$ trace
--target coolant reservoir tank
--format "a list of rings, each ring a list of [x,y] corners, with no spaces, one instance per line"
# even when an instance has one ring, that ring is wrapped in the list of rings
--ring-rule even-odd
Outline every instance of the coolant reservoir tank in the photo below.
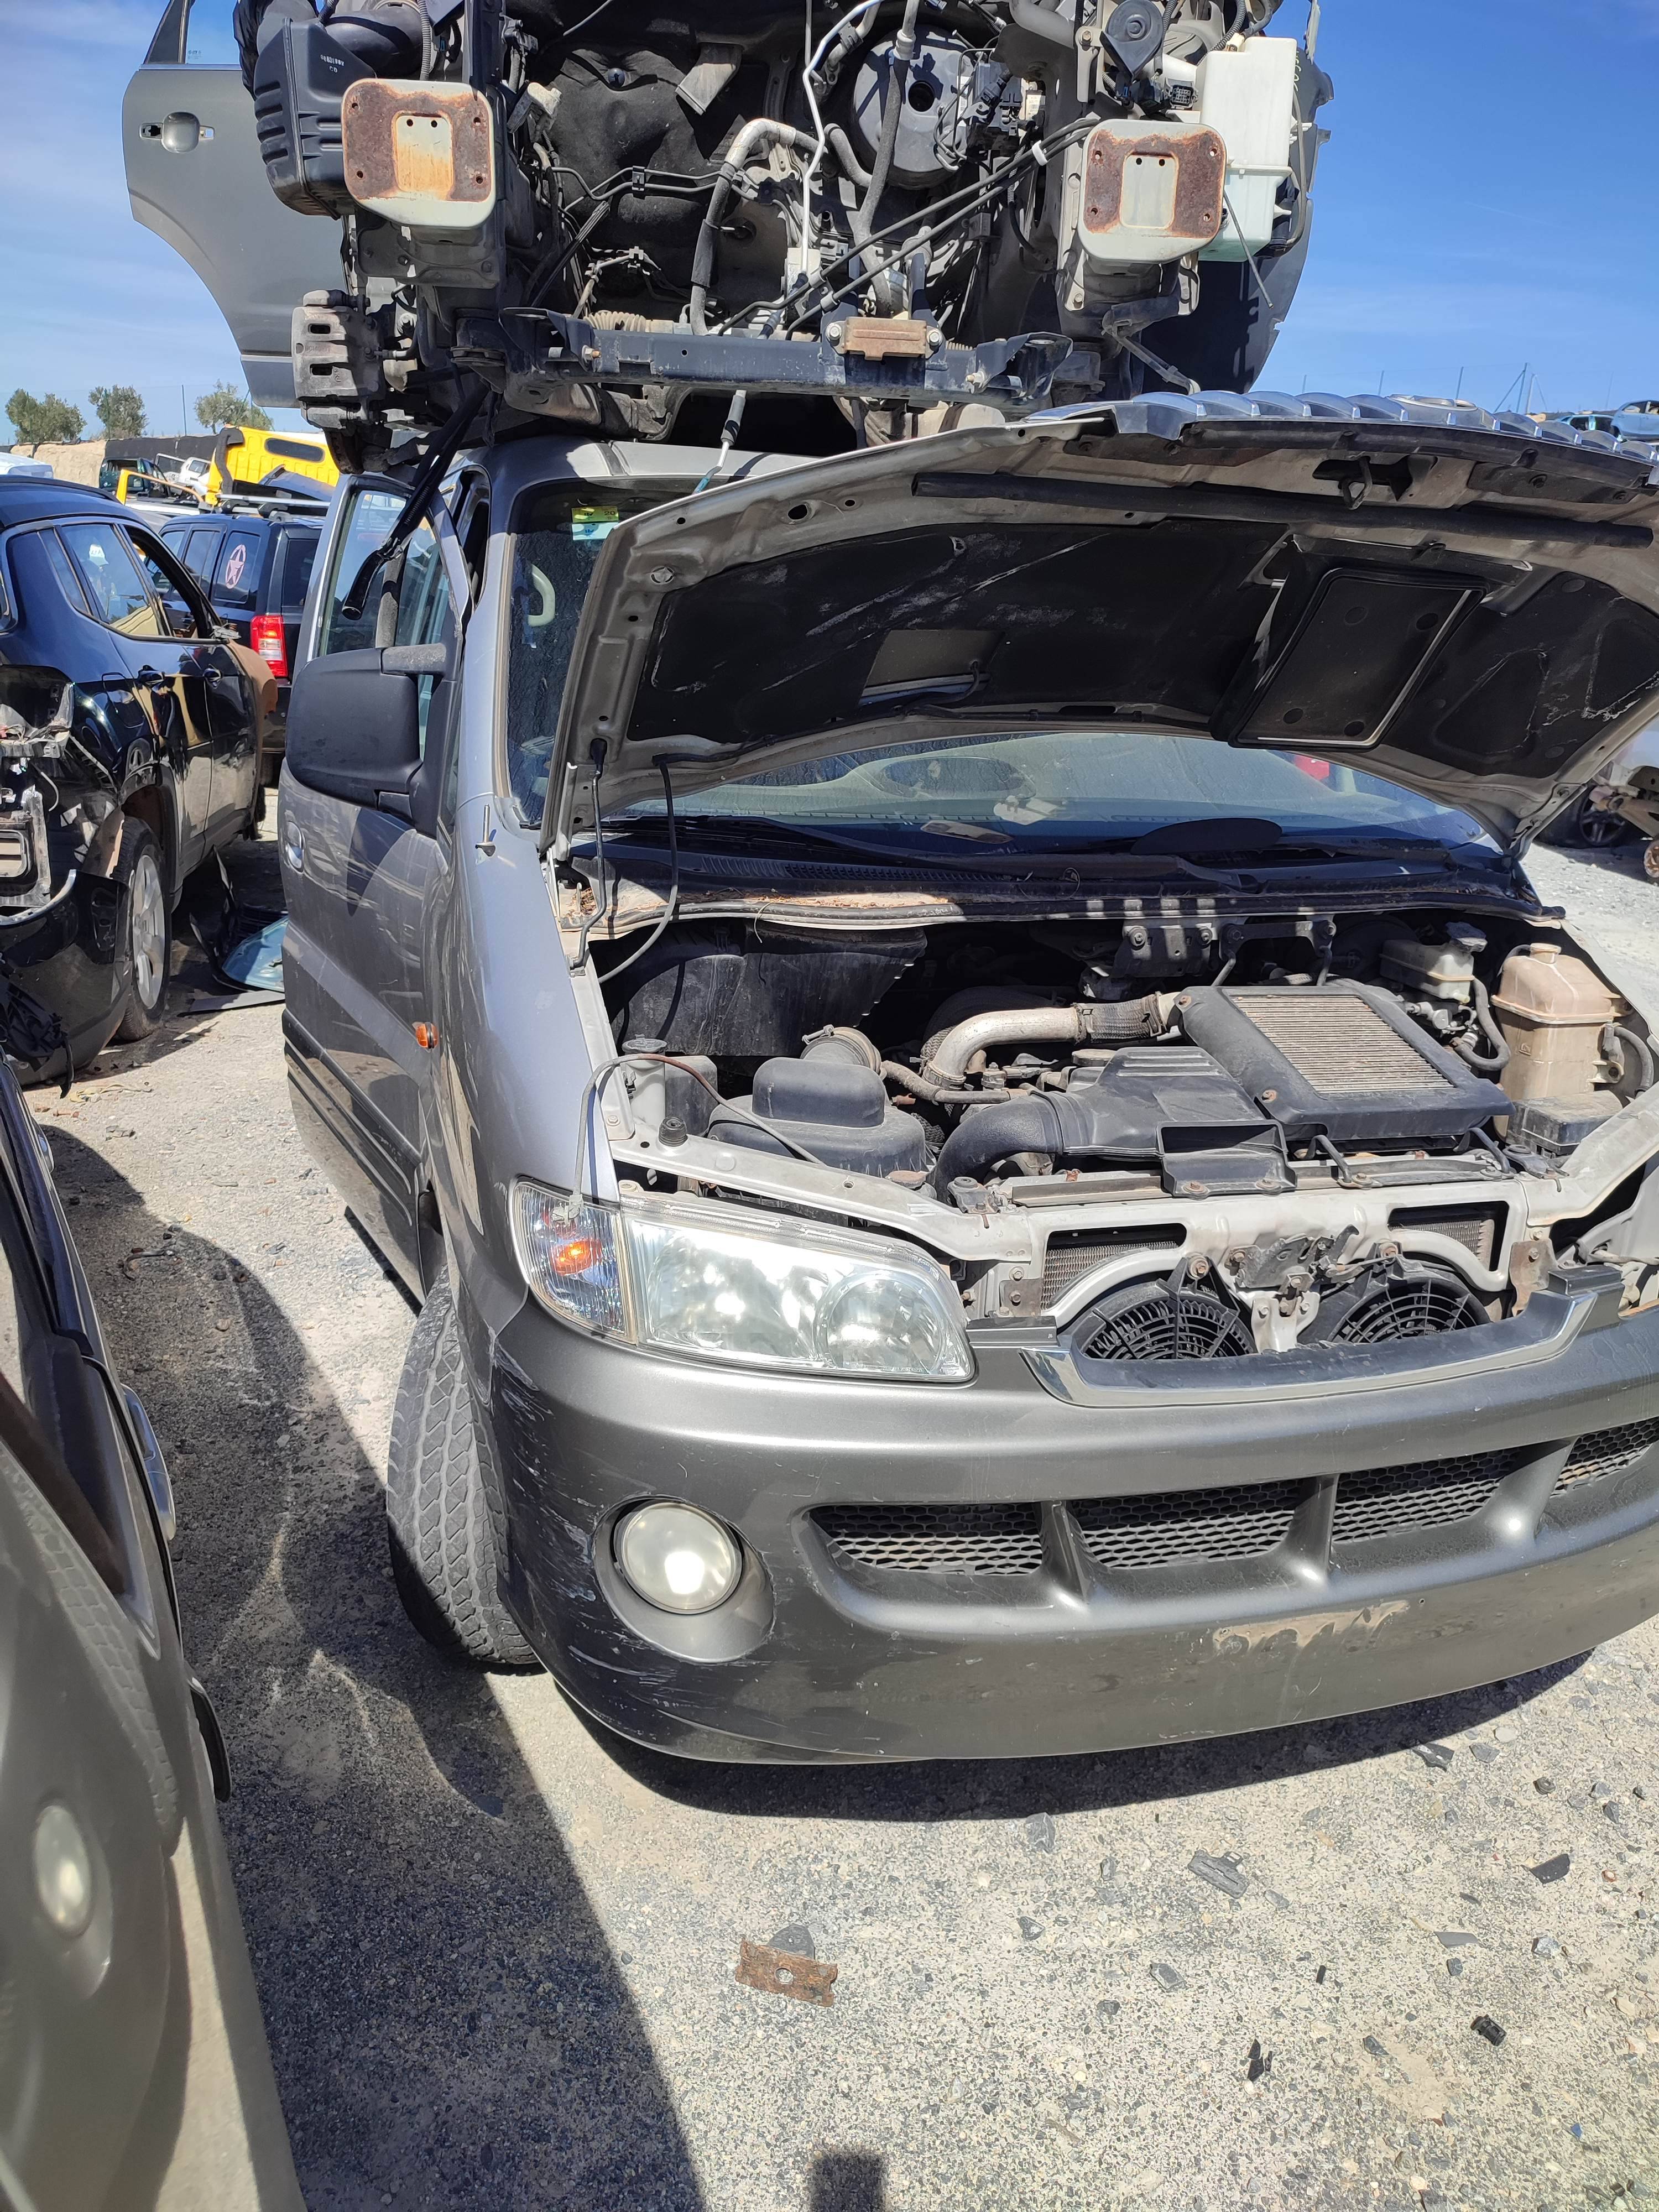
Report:
[[[1626,1006],[1585,962],[1563,951],[1558,945],[1540,941],[1515,950],[1505,958],[1492,1007],[1512,1056],[1500,1079],[1510,1097],[1583,1101],[1591,1097],[1601,1071],[1600,1037],[1603,1027],[1621,1017]]]

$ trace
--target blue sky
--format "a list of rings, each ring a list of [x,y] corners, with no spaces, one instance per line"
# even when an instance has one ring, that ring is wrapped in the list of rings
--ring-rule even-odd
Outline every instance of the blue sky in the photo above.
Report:
[[[1309,269],[1264,382],[1277,388],[1451,392],[1493,404],[1530,363],[1538,406],[1565,407],[1659,394],[1659,216],[1654,199],[1653,117],[1659,104],[1658,0],[1324,0],[1318,57],[1338,88],[1317,184],[1316,228]],[[161,12],[161,0],[0,0],[0,400],[15,387],[52,388],[84,407],[93,384],[131,382],[144,392],[155,429],[180,427],[180,401],[238,372],[237,355],[206,291],[169,248],[130,218],[118,137],[121,94]],[[1300,31],[1307,0],[1285,0],[1274,28]]]

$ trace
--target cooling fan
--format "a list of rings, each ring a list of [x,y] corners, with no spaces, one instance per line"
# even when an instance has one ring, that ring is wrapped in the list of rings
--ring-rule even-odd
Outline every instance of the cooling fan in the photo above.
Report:
[[[1108,1295],[1089,1316],[1081,1345],[1085,1358],[1118,1361],[1229,1358],[1252,1354],[1256,1349],[1249,1326],[1233,1307],[1215,1296],[1185,1285],[1175,1290],[1169,1284],[1141,1282],[1125,1285]]]
[[[1451,1270],[1427,1262],[1380,1275],[1370,1273],[1326,1297],[1304,1341],[1330,1345],[1364,1346],[1437,1335],[1484,1324],[1489,1317],[1481,1302]]]

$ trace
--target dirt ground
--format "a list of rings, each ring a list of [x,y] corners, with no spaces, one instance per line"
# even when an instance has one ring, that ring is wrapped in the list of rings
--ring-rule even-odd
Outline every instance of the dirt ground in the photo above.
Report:
[[[311,2207],[602,2212],[939,2212],[939,2208],[1514,2207],[1540,2212],[1659,2198],[1659,1631],[1650,1625],[1567,1665],[1455,1698],[1314,1729],[1106,1759],[823,1771],[687,1767],[598,1740],[544,1677],[455,1671],[404,1624],[387,1566],[380,1493],[391,1403],[413,1316],[296,1139],[285,1097],[278,1009],[191,1012],[204,970],[192,954],[174,987],[175,1014],[147,1048],[106,1054],[67,1098],[33,1093],[118,1363],[143,1394],[170,1457],[179,1498],[177,1563],[191,1653],[224,1719],[238,1780],[224,1819],[301,2179]],[[1542,854],[1540,887],[1614,931],[1626,956],[1658,944],[1659,893],[1632,867]],[[754,1993],[734,1981],[740,1939],[779,1936],[840,1966],[831,2010]],[[234,856],[251,896],[275,887],[270,839]],[[1245,1886],[1236,1899],[1192,1870],[1194,1854],[1235,1857]]]

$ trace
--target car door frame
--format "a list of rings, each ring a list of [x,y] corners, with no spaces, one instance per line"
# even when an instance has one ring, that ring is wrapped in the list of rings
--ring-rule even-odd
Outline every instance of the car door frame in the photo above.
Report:
[[[125,634],[102,617],[89,589],[82,585],[83,605],[71,609],[110,640],[131,694],[146,720],[158,764],[165,768],[171,809],[172,849],[164,851],[164,864],[170,860],[169,904],[174,903],[185,878],[205,855],[205,828],[211,805],[211,729],[207,707],[208,683],[205,668],[175,667],[170,673],[158,665],[173,654],[181,665],[187,651],[216,642],[209,609],[206,637],[196,641],[179,640],[162,629],[149,637]],[[112,532],[136,567],[160,626],[163,617],[135,548],[129,544],[118,519],[76,512],[56,515],[40,526],[56,533],[78,579],[83,572],[72,533],[87,526]],[[201,744],[191,744],[190,732],[197,719],[189,695],[174,690],[174,683],[199,685]],[[199,771],[203,780],[200,823],[194,821],[191,796],[191,771]]]
[[[175,582],[202,631],[199,639],[206,692],[210,774],[198,862],[236,835],[255,804],[258,755],[257,709],[249,678],[223,640],[210,597],[183,561],[161,538],[159,532],[136,522],[123,525],[136,556],[146,550],[141,541],[147,538],[180,573]]]
[[[424,963],[428,896],[448,862],[446,843],[403,816],[319,793],[298,781],[285,765],[279,788],[279,842],[290,921],[284,944],[284,1049],[295,1117],[313,1153],[407,1286],[418,1295],[428,1286],[431,1261],[427,1097],[434,1054],[418,1038],[430,1006]],[[380,475],[343,478],[313,563],[296,674],[320,651],[359,495],[379,493],[407,499],[408,486]],[[447,501],[440,493],[428,511],[453,610],[454,634],[448,672],[442,680],[446,765],[459,735],[459,698],[473,590]],[[397,981],[396,1004],[352,969],[355,945],[397,946],[386,966]],[[463,520],[471,514],[483,478],[467,471]],[[362,908],[378,901],[365,938],[356,927]],[[359,1056],[349,1049],[357,1036],[368,1048]]]
[[[185,60],[191,0],[169,0],[140,65],[127,83],[122,104],[121,137],[131,215],[176,251],[207,287],[238,346],[248,392],[256,401],[288,408],[295,404],[291,350],[293,313],[307,291],[337,286],[341,280],[336,227],[287,208],[270,190],[259,149],[252,104],[237,65]],[[201,137],[188,146],[162,137],[168,123],[196,126]]]

